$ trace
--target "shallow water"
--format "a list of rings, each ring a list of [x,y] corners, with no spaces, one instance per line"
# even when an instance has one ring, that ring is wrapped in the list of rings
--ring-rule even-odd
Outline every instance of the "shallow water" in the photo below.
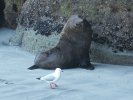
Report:
[[[14,30],[3,29],[1,30],[0,31],[0,39],[1,43],[0,48],[0,100],[108,100],[132,100],[133,98],[133,79],[132,81],[133,75],[133,67],[131,66],[107,65],[109,64],[95,64],[96,69],[93,71],[78,68],[76,69],[70,69],[64,70],[64,71],[61,76],[61,78],[58,82],[59,87],[55,89],[50,89],[49,84],[46,83],[42,81],[36,80],[36,78],[47,74],[53,72],[53,70],[40,70],[42,69],[34,70],[27,70],[27,68],[31,66],[33,64],[34,60],[34,55],[31,54],[25,51],[18,47],[12,46],[7,46],[3,44],[3,41],[7,43],[11,34],[13,35]]]

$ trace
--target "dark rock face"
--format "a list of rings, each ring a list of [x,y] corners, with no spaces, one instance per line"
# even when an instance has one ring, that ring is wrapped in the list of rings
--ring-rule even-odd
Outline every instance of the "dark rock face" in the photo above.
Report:
[[[125,12],[112,13],[109,15],[104,17],[101,21],[94,24],[94,34],[93,39],[96,43],[105,44],[103,45],[107,44],[110,47],[112,47],[112,50],[115,52],[121,51],[122,52],[125,50],[132,51],[133,49],[133,20],[132,21],[133,17],[133,12],[131,13],[132,12],[127,12],[123,11]]]
[[[14,5],[8,5],[10,6],[6,6],[5,10],[4,8],[5,19],[7,23],[8,27],[15,29],[17,26],[17,19],[18,13],[16,11],[18,10],[16,10]]]
[[[20,10],[22,6],[25,1],[26,0],[4,0],[5,2],[4,14],[5,22],[6,20],[6,25],[7,27],[15,29],[17,26],[17,19],[18,15],[20,12]]]
[[[36,32],[37,30],[37,34],[40,34],[48,36],[49,35],[55,32],[58,33],[56,32],[60,33],[63,27],[63,19],[62,17],[57,14],[59,13],[57,13],[60,7],[60,5],[58,1],[54,0],[27,0],[25,4],[23,5],[21,13],[19,17],[19,19],[18,23],[26,28],[33,28]]]
[[[3,11],[5,7],[5,3],[4,0],[0,0],[0,27],[2,27],[5,22],[4,13],[4,11]]]
[[[43,21],[38,21],[34,27],[34,30],[37,31],[37,34],[45,35],[48,36],[55,32],[60,33],[63,27],[63,24],[58,24],[60,23],[55,22],[52,20],[47,20]]]

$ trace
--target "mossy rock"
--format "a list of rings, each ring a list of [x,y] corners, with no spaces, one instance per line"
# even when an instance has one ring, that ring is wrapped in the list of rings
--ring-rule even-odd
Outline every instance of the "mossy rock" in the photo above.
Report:
[[[110,48],[107,46],[99,44],[92,43],[91,50],[91,60],[92,62],[96,62],[110,64],[125,65],[129,65],[129,66],[133,65],[133,52],[124,52],[126,53],[122,52],[116,53],[112,52],[111,48]]]

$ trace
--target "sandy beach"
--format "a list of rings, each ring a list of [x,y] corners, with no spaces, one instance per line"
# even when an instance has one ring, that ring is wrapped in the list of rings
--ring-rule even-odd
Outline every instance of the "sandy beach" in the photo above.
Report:
[[[104,64],[94,63],[96,69],[92,71],[79,68],[74,69],[70,69],[64,70],[64,71],[61,76],[61,78],[58,82],[59,87],[55,89],[51,89],[47,83],[46,82],[37,80],[36,78],[50,73],[54,71],[52,70],[43,70],[39,69],[35,70],[28,70],[27,68],[33,65],[34,61],[35,55],[32,54],[23,50],[19,47],[15,46],[8,46],[4,44],[7,44],[10,38],[14,33],[16,31],[3,28],[4,29],[0,29],[0,100],[108,100],[132,100],[133,98],[133,66],[126,66],[114,65]]]

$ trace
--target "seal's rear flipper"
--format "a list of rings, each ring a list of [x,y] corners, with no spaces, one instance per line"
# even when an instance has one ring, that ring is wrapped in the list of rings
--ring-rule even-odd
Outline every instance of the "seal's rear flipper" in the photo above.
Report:
[[[39,67],[35,65],[32,66],[27,69],[32,70],[40,68]]]

